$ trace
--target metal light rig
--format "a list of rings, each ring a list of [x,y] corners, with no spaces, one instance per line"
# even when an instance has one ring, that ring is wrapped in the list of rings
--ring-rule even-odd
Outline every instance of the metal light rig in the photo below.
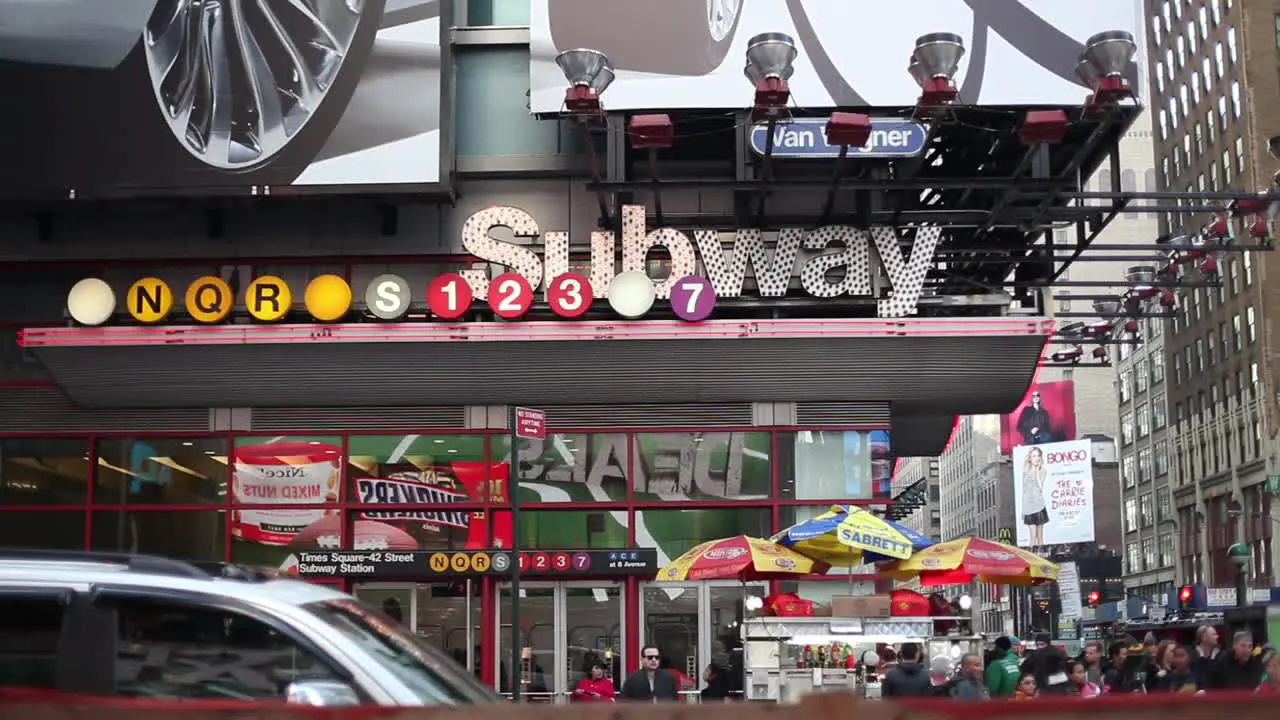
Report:
[[[925,150],[917,157],[885,159],[859,158],[853,151],[867,144],[872,130],[871,114],[839,108],[827,117],[826,139],[840,154],[826,163],[812,161],[780,170],[773,162],[775,127],[791,120],[791,80],[798,54],[794,39],[784,33],[761,33],[747,42],[745,74],[753,93],[740,113],[680,118],[681,134],[671,114],[607,115],[599,100],[614,77],[608,58],[593,50],[570,50],[557,59],[569,84],[563,114],[582,127],[591,175],[586,187],[597,195],[600,227],[618,231],[620,206],[648,193],[651,225],[772,229],[842,224],[894,227],[905,253],[912,248],[918,227],[943,227],[919,306],[922,317],[973,317],[1044,312],[1045,288],[1097,288],[1099,295],[1059,295],[1054,298],[1092,301],[1092,313],[1058,313],[1066,322],[1052,339],[1042,365],[1109,366],[1111,345],[1140,343],[1140,319],[1170,317],[1183,290],[1218,285],[1222,267],[1238,254],[1272,249],[1271,225],[1280,207],[1278,191],[1158,192],[1122,189],[1118,142],[1142,110],[1134,95],[1136,42],[1128,31],[1098,32],[1081,45],[1076,73],[1089,92],[1080,105],[1054,108],[976,107],[954,82],[965,50],[961,36],[940,31],[918,37],[906,67],[922,92],[914,106],[878,109],[875,115],[928,121]],[[1095,243],[1098,234],[1121,213],[1167,213],[1173,210],[1185,215],[1211,218],[1205,226],[1135,245]],[[663,192],[676,189],[722,190],[733,194],[732,209],[663,213]],[[844,317],[875,316],[875,300],[841,297],[822,303],[780,303],[771,310],[781,318],[791,312]],[[1075,262],[1127,262],[1125,275],[1110,281],[1068,281],[1061,276]],[[708,148],[721,148],[739,161],[736,177],[707,177]],[[1096,171],[1109,173],[1113,192],[1083,192],[1082,180]],[[754,123],[765,126],[765,147],[757,158],[747,153],[745,139]],[[717,308],[747,317],[760,310],[750,300]],[[793,212],[771,212],[770,197],[789,192]],[[608,157],[599,159],[592,132],[605,135]],[[1053,230],[1074,228],[1074,238],[1064,244]],[[1273,153],[1280,157],[1280,135],[1271,142]],[[664,167],[684,177],[663,177]],[[728,139],[716,146],[717,133]]]

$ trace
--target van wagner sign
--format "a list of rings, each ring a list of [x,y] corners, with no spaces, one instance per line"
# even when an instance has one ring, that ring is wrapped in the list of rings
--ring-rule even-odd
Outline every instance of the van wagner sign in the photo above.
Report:
[[[590,283],[593,296],[606,298],[612,278],[620,272],[645,271],[646,257],[653,248],[665,248],[672,259],[669,278],[655,282],[657,298],[669,298],[674,285],[684,277],[705,274],[719,298],[740,297],[750,267],[761,298],[785,296],[792,278],[798,274],[802,290],[813,297],[872,296],[875,283],[871,254],[872,244],[892,287],[892,295],[877,302],[880,317],[913,316],[942,230],[934,225],[918,229],[909,256],[904,256],[895,229],[881,225],[865,230],[843,225],[811,229],[790,228],[779,231],[770,251],[760,230],[740,228],[726,244],[723,232],[713,229],[698,229],[688,232],[672,228],[647,229],[645,207],[631,204],[622,208],[621,267],[615,267],[618,238],[610,231],[592,231],[590,241]],[[570,237],[566,231],[542,232],[532,216],[519,208],[489,207],[472,215],[463,226],[463,248],[481,260],[510,267],[536,288],[570,271]],[[516,237],[535,238],[541,234],[544,250],[542,257],[526,246],[498,240],[489,235],[495,227],[508,227]],[[487,269],[468,269],[461,272],[477,299],[488,298],[490,279]]]
[[[814,299],[844,296],[875,298],[880,318],[914,316],[942,229],[936,226],[916,228],[911,249],[904,254],[896,229],[880,225],[864,230],[845,225],[784,229],[767,235],[759,230],[648,228],[644,206],[623,206],[621,232],[595,231],[589,237],[590,277],[571,272],[571,237],[567,231],[542,231],[530,213],[512,206],[489,207],[472,214],[462,226],[462,247],[477,260],[473,267],[437,275],[422,287],[414,287],[400,275],[382,274],[354,291],[346,278],[333,274],[316,275],[302,289],[274,275],[233,278],[210,276],[197,278],[184,288],[173,288],[157,277],[141,277],[123,292],[125,313],[143,325],[161,323],[180,306],[196,324],[218,324],[229,320],[237,306],[258,322],[292,321],[300,304],[316,323],[339,323],[350,318],[357,297],[365,299],[363,310],[377,321],[398,322],[425,299],[431,320],[458,321],[485,302],[497,317],[518,321],[532,308],[536,292],[542,292],[550,309],[564,320],[580,317],[596,299],[608,298],[615,312],[631,320],[643,317],[650,305],[629,314],[613,303],[611,284],[619,295],[639,289],[651,305],[654,298],[672,301],[676,316],[691,323],[711,316],[715,299],[742,297],[747,278],[753,278],[759,298],[783,298],[794,284]],[[67,310],[80,325],[103,325],[117,316],[117,290],[96,277],[79,281],[68,295]],[[671,256],[668,278],[646,280],[647,255],[657,247]],[[491,234],[495,228],[509,228],[515,241],[500,240]],[[497,276],[481,263],[510,268]],[[891,285],[886,293],[881,277]],[[531,246],[541,244],[541,254]]]

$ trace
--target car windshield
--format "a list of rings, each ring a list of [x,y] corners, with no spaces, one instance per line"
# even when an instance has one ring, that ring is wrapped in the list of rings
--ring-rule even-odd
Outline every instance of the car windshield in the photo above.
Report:
[[[454,661],[423,642],[392,619],[355,600],[340,599],[309,603],[304,608],[353,641],[361,645],[383,670],[393,675],[416,694],[423,704],[487,703],[500,701],[499,696]]]

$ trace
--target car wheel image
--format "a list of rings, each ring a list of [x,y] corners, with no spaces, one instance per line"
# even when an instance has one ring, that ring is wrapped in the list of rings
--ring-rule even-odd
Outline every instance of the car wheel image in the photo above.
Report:
[[[721,65],[732,44],[741,12],[742,0],[650,0],[644,3],[633,0],[550,0],[549,7],[549,26],[553,42],[559,51],[580,48],[595,49],[607,55],[615,69],[685,76],[706,75]]]
[[[143,63],[162,120],[175,141],[196,164],[194,169],[219,174],[241,174],[271,167],[280,169],[268,182],[287,182],[314,159],[347,107],[358,82],[382,18],[386,0],[234,0],[194,3],[184,0],[160,0],[147,23],[135,60]]]

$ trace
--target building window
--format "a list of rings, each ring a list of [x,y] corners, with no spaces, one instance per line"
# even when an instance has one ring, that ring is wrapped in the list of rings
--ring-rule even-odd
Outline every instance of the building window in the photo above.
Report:
[[[1126,369],[1120,372],[1118,390],[1119,398],[1120,402],[1127,402],[1132,399],[1132,382],[1133,374],[1130,369]]]
[[[94,500],[98,504],[169,504],[184,505],[214,503],[221,504],[226,502],[228,482],[231,476],[228,463],[229,443],[225,437],[153,437],[139,438],[127,437],[100,440],[97,444],[97,470],[95,476]],[[335,490],[332,502],[338,501]]]
[[[1167,445],[1166,441],[1160,440],[1153,445],[1153,459],[1154,475],[1157,477],[1167,474],[1169,469]]]
[[[637,500],[658,501],[677,499],[765,499],[771,496],[770,434],[766,432],[699,432],[695,433],[642,433],[634,436],[631,477]],[[812,432],[815,438],[821,437],[827,444],[817,443],[822,450],[813,455],[784,453],[783,468],[788,468],[786,461],[794,457],[796,476],[803,478],[799,487],[828,490],[838,485],[847,491],[836,497],[863,498],[871,485],[873,469],[880,469],[886,493],[888,482],[888,432]],[[845,454],[838,460],[834,457],[832,447]],[[884,459],[880,466],[873,463],[874,455]],[[800,499],[809,499],[804,495],[796,495]]]
[[[1159,536],[1158,542],[1159,560],[1160,567],[1169,567],[1173,565],[1175,561],[1174,548],[1175,550],[1174,538],[1172,534],[1164,534]]]
[[[521,439],[518,459],[520,468],[519,497],[522,503],[553,502],[596,502],[625,501],[636,470],[645,467],[639,460],[628,469],[629,437],[623,433],[569,434],[554,433],[541,440]],[[476,460],[475,453],[483,452],[466,439],[470,436],[442,436],[428,439],[429,443],[446,442],[435,453],[451,461],[457,458]],[[490,437],[491,453],[495,462],[510,462],[509,438],[505,435]],[[494,502],[507,503],[506,478],[491,477],[491,493]],[[474,485],[485,478],[478,478],[458,488],[477,501],[483,499],[485,490]],[[352,455],[377,442],[377,438],[359,439],[353,437],[350,442]]]
[[[88,439],[56,438],[13,438],[0,440],[0,506],[67,505],[84,503],[87,497],[87,487],[90,471]],[[122,502],[105,498],[102,502]]]
[[[1253,307],[1246,307],[1246,342],[1251,345],[1255,342],[1256,322],[1255,312]]]
[[[1206,366],[1212,366],[1217,361],[1217,335],[1214,331],[1210,330],[1207,335],[1206,348],[1207,355]]]
[[[466,7],[466,24],[471,27],[500,26],[529,26],[531,18],[531,3],[527,0],[468,0]]]
[[[332,507],[341,500],[343,468],[342,437],[324,436],[238,437],[233,445],[231,499],[238,507],[232,511],[232,560],[244,564],[278,566],[289,556],[288,546],[306,541],[311,548],[341,549],[342,514]],[[148,520],[156,534],[166,536],[216,520],[192,517],[170,524],[160,520]],[[93,534],[98,541],[101,526],[95,514]],[[136,513],[139,522],[151,513]],[[110,532],[104,530],[102,538],[111,538]],[[223,553],[220,549],[216,554],[220,560]]]
[[[1147,527],[1154,523],[1154,502],[1152,493],[1146,493],[1140,496],[1139,505],[1139,521],[1141,527]]]
[[[1137,455],[1137,460],[1138,482],[1145,482],[1152,478],[1152,460],[1150,448],[1142,448]]]
[[[659,551],[659,561],[665,563],[703,542],[738,535],[746,535],[756,537],[767,537],[773,533],[770,508],[725,508],[686,509],[645,509],[636,511],[637,528],[644,527],[651,536]],[[602,544],[597,547],[608,547]]]
[[[1127,445],[1132,444],[1134,437],[1134,425],[1131,413],[1122,413],[1120,422],[1121,436],[1121,441],[1123,445]]]
[[[1180,355],[1175,354],[1173,357],[1174,363],[1174,377],[1175,385],[1180,385],[1183,380],[1183,366],[1182,359]]]
[[[196,561],[220,561],[226,558],[226,524],[223,510],[164,509],[98,510],[92,513],[91,550],[151,554]],[[234,511],[232,533],[260,534],[275,532],[269,525],[264,531],[266,511]],[[272,551],[253,558],[235,558],[236,562],[280,568],[289,554],[284,546],[273,546]],[[271,518],[283,518],[291,521],[303,516],[305,526],[312,524],[308,520],[324,518],[326,510],[287,510],[271,510]],[[282,544],[295,539],[291,531]]]
[[[1159,487],[1156,492],[1156,519],[1159,521],[1168,520],[1173,518],[1171,502],[1171,495],[1168,487]]]
[[[779,468],[779,487],[782,498],[805,500],[888,498],[891,494],[892,462],[889,458],[889,437],[887,431],[805,431],[778,434]]]
[[[1134,368],[1134,387],[1135,393],[1145,392],[1148,386],[1148,368],[1147,361],[1145,359],[1136,361]]]
[[[1165,401],[1165,396],[1162,394],[1153,397],[1151,405],[1152,423],[1153,429],[1159,429],[1164,428],[1167,424],[1167,413]]]
[[[1133,455],[1126,455],[1122,458],[1120,468],[1121,474],[1125,487],[1131,488],[1136,485],[1136,475]]]
[[[522,510],[520,526],[521,546],[533,549],[578,549],[625,546],[628,534],[628,517],[626,512],[611,512],[604,510],[540,510]],[[493,547],[510,546],[512,524],[509,510],[493,511]],[[476,540],[468,539],[465,545],[455,542],[446,546],[441,541],[419,540],[422,548],[438,547],[445,549],[477,547]],[[650,529],[654,536],[670,528],[658,528],[656,532]],[[692,513],[703,511],[686,511]]]
[[[1140,438],[1150,435],[1150,417],[1148,405],[1142,404],[1135,409],[1136,425],[1136,435]]]
[[[83,551],[86,545],[86,512],[82,509],[59,510],[8,505],[0,505],[0,546],[20,548],[72,550]]]
[[[1243,140],[1240,136],[1234,139],[1235,169],[1237,174],[1243,174],[1245,171],[1245,156]],[[1247,267],[1249,253],[1243,253]],[[1249,281],[1248,275],[1246,278],[1246,286]],[[1223,103],[1222,98],[1219,103]]]
[[[1126,552],[1125,556],[1126,562],[1126,573],[1129,574],[1140,572],[1144,569],[1141,564],[1140,546],[1138,542],[1126,543]]]
[[[1157,565],[1157,556],[1156,551],[1155,538],[1151,537],[1142,539],[1141,544],[1144,568],[1149,569],[1154,569]]]
[[[1150,377],[1153,384],[1163,383],[1165,377],[1164,370],[1164,358],[1162,353],[1156,353],[1150,357]],[[1158,321],[1154,321],[1151,325],[1153,330],[1158,327]]]

